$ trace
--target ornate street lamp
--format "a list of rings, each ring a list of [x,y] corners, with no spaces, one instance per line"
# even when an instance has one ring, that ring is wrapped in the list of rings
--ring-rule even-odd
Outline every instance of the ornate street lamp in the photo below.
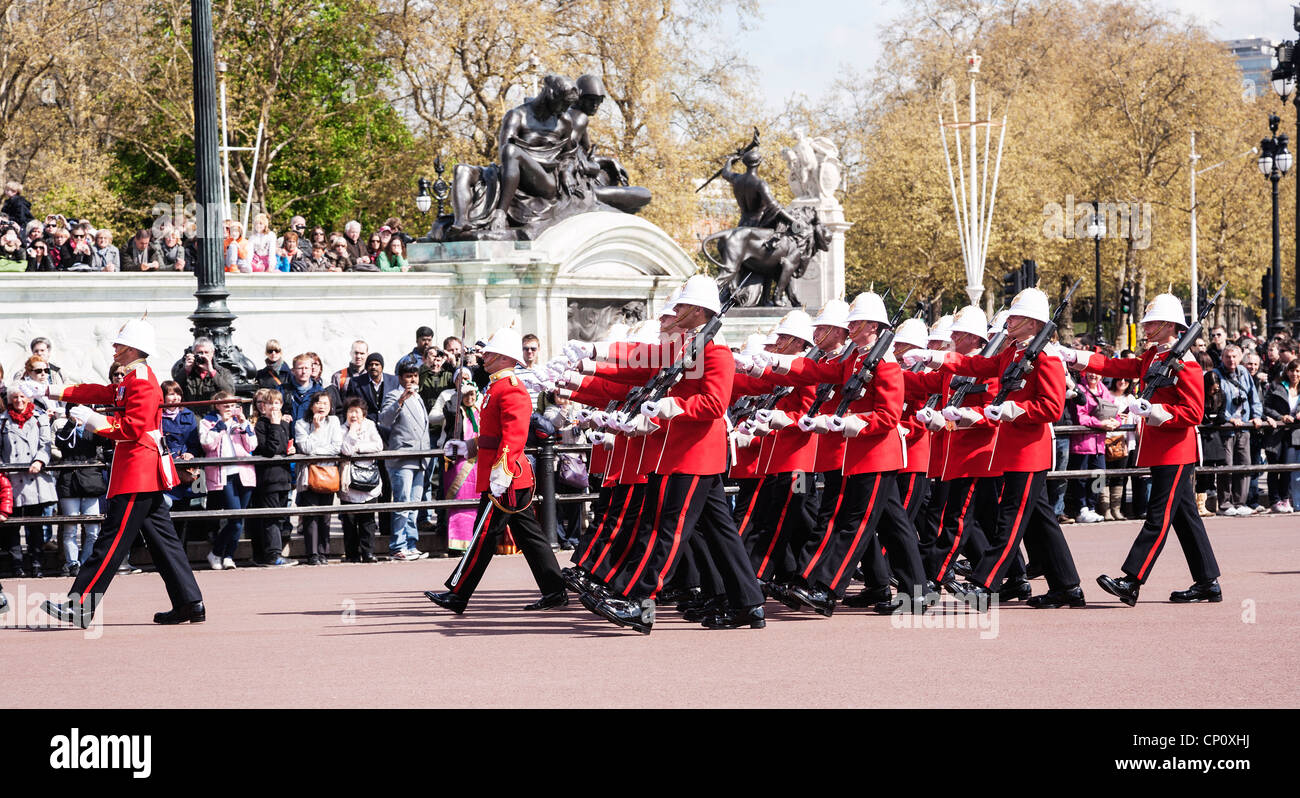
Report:
[[[450,186],[443,178],[445,167],[440,153],[435,159],[434,167],[437,178],[433,183],[428,178],[421,177],[417,182],[418,189],[415,201],[417,209],[423,214],[427,214],[433,206],[435,200],[437,204],[437,210],[431,229],[421,241],[435,241],[435,229],[438,223],[438,219],[444,215],[444,206],[450,194]]]
[[[1261,140],[1258,164],[1260,171],[1272,183],[1272,239],[1273,249],[1271,279],[1271,308],[1265,308],[1268,318],[1268,332],[1272,335],[1285,329],[1282,312],[1280,273],[1280,239],[1278,182],[1289,170],[1292,164],[1292,155],[1288,149],[1288,138],[1285,134],[1277,135],[1277,129],[1281,119],[1275,115],[1269,115],[1269,126],[1272,137]]]
[[[1102,326],[1102,282],[1100,258],[1100,242],[1106,234],[1105,218],[1101,215],[1099,202],[1094,201],[1094,212],[1087,228],[1087,236],[1093,239],[1095,244],[1095,287],[1094,310],[1094,344],[1100,346],[1104,346],[1106,342]]]
[[[1297,79],[1300,75],[1300,64],[1297,64],[1296,53],[1297,40],[1288,40],[1280,43],[1275,50],[1277,65],[1272,72],[1271,81],[1274,89],[1284,104],[1291,97],[1297,113],[1297,136],[1300,141],[1300,92],[1296,91]],[[1293,336],[1300,338],[1300,179],[1296,184],[1295,266],[1295,293],[1291,323]],[[1273,276],[1274,300],[1279,320],[1281,316],[1280,281],[1280,269],[1276,262],[1280,261],[1280,257],[1275,251]],[[1300,34],[1300,5],[1293,5],[1293,29]]]

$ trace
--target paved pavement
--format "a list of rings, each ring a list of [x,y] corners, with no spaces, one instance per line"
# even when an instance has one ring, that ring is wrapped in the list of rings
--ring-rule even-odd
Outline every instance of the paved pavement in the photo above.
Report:
[[[453,560],[197,573],[208,606],[209,622],[178,627],[155,627],[150,617],[167,604],[161,581],[150,573],[116,579],[101,612],[102,629],[24,628],[47,620],[36,608],[47,592],[66,591],[71,579],[9,580],[3,584],[14,606],[0,621],[0,673],[47,674],[47,690],[7,690],[0,707],[1277,707],[1300,705],[1295,666],[1300,650],[1300,517],[1208,518],[1208,525],[1223,571],[1224,603],[1173,606],[1167,594],[1191,583],[1178,543],[1171,539],[1136,608],[1123,607],[1091,581],[1101,572],[1116,574],[1138,522],[1066,527],[1090,604],[1086,609],[1033,610],[1015,602],[982,619],[956,607],[929,620],[944,627],[910,628],[899,619],[846,609],[829,618],[793,612],[769,601],[767,630],[710,631],[685,622],[667,607],[649,637],[611,626],[577,605],[538,614],[519,611],[537,595],[521,556],[495,558],[466,615],[456,617],[427,602],[421,591],[439,587],[455,565]],[[106,669],[136,675],[108,686],[95,676]]]

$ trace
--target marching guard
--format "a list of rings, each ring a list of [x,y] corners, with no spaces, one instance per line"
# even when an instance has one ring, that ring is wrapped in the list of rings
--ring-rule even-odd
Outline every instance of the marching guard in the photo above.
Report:
[[[47,396],[69,403],[68,415],[96,434],[117,442],[109,479],[107,515],[89,558],[82,566],[72,586],[67,604],[45,600],[40,609],[54,617],[85,629],[90,624],[111,581],[126,558],[138,533],[143,534],[172,604],[171,610],[154,614],[155,624],[202,623],[206,618],[206,610],[184,548],[174,528],[163,493],[180,483],[174,464],[160,430],[163,398],[158,380],[145,359],[157,351],[154,327],[142,319],[128,321],[113,340],[113,362],[125,368],[127,373],[119,385],[40,385]],[[87,405],[109,405],[121,408],[111,415],[100,414]]]
[[[1062,358],[1077,369],[1098,373],[1105,377],[1142,380],[1141,391],[1151,391],[1150,399],[1137,404],[1132,411],[1140,417],[1136,466],[1151,468],[1151,493],[1146,519],[1122,566],[1122,576],[1115,578],[1102,574],[1097,580],[1100,586],[1130,608],[1136,604],[1141,585],[1145,583],[1166,542],[1169,528],[1174,528],[1195,583],[1188,589],[1170,594],[1171,603],[1222,602],[1217,561],[1196,505],[1194,486],[1195,468],[1199,461],[1199,439],[1197,427],[1203,417],[1204,387],[1201,367],[1187,351],[1188,340],[1196,337],[1187,327],[1180,299],[1168,293],[1157,296],[1146,308],[1141,322],[1145,339],[1151,345],[1140,358],[1116,359],[1083,350],[1063,349]],[[1150,385],[1153,364],[1171,358],[1180,365],[1167,367],[1174,376],[1172,384]]]
[[[567,605],[567,593],[556,558],[538,522],[532,504],[534,475],[524,452],[528,437],[533,404],[526,387],[513,371],[523,363],[521,335],[514,326],[499,329],[483,349],[483,364],[490,381],[483,402],[479,436],[469,442],[452,439],[443,446],[449,456],[468,457],[477,453],[480,465],[492,464],[490,468],[478,468],[477,487],[481,494],[472,541],[448,580],[445,592],[425,591],[425,596],[432,602],[459,615],[464,612],[493,555],[499,538],[507,526],[522,553],[543,596],[522,609],[534,611]]]

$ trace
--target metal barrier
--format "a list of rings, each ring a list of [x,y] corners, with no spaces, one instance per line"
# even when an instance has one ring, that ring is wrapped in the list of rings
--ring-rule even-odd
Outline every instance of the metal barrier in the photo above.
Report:
[[[344,503],[306,507],[252,508],[237,510],[178,510],[170,514],[174,520],[247,518],[394,512],[427,509],[467,509],[477,507],[480,500],[447,500],[350,504]],[[561,503],[588,502],[598,498],[596,493],[558,494],[555,489],[555,455],[569,452],[590,453],[591,445],[547,443],[525,449],[525,453],[536,455],[536,487],[532,502],[539,512],[539,521],[549,537],[556,535],[557,504]],[[425,450],[394,450],[350,456],[336,455],[301,455],[267,458],[200,458],[176,461],[179,466],[190,468],[235,464],[264,465],[271,463],[339,463],[352,460],[384,460],[441,457],[443,449]],[[1047,472],[1047,480],[1056,480],[1104,477],[1123,477],[1149,474],[1149,468],[1106,468],[1091,470],[1056,470]],[[11,517],[0,523],[0,528],[25,524],[78,524],[103,522],[105,515]],[[1239,466],[1197,467],[1195,473],[1206,474],[1290,472],[1300,470],[1300,463]],[[1078,426],[1062,426],[1053,428],[1058,435],[1073,432],[1102,433],[1135,429],[1131,424],[1110,431]],[[62,463],[46,466],[47,470],[53,471],[92,467],[108,467],[103,463]],[[2,472],[25,471],[30,464],[0,466]],[[1248,431],[1256,428],[1227,425],[1219,428]],[[726,492],[733,495],[738,488],[729,487]]]

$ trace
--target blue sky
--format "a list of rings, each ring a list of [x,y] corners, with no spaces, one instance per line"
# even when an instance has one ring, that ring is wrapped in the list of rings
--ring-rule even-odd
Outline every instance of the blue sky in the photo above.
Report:
[[[813,98],[823,95],[844,65],[860,71],[870,70],[880,54],[877,29],[907,8],[903,0],[760,0],[762,19],[747,33],[745,42],[738,47],[758,72],[761,97],[770,111],[780,110],[791,93],[802,92]],[[1285,2],[1257,0],[1157,0],[1157,5],[1189,15],[1209,28],[1212,34],[1223,39],[1261,36],[1273,39],[1294,38],[1291,7]]]

